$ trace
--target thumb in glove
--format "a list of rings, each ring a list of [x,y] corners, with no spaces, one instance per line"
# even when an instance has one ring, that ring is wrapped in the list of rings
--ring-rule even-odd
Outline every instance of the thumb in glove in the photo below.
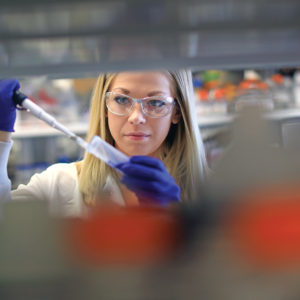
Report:
[[[16,107],[13,101],[13,96],[14,92],[20,88],[20,86],[19,82],[15,79],[6,79],[4,80],[0,80],[0,130],[3,131],[12,132],[14,131],[14,127],[16,116]]]

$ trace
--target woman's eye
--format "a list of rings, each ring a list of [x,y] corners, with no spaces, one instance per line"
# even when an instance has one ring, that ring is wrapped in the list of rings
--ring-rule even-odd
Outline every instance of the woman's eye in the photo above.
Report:
[[[118,103],[119,104],[127,104],[129,103],[129,99],[127,97],[117,96],[115,98],[114,96],[114,101]]]
[[[148,104],[152,106],[153,107],[163,107],[165,104],[165,102],[161,100],[149,100]]]

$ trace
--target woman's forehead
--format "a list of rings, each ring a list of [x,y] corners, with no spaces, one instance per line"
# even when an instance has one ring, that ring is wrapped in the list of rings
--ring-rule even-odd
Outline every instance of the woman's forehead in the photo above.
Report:
[[[171,77],[167,72],[161,71],[131,71],[129,72],[121,72],[116,74],[111,83],[110,86],[111,89],[118,88],[127,89],[129,92],[138,88],[142,88],[152,90],[161,90],[161,91],[174,93],[176,89],[175,90],[174,82]]]
[[[113,80],[112,84],[114,85],[121,84],[131,86],[135,86],[137,83],[150,86],[152,85],[155,86],[165,86],[169,87],[171,85],[171,81],[169,77],[165,72],[159,71],[145,71],[141,72],[137,71],[132,71],[130,72],[121,72],[116,74]]]

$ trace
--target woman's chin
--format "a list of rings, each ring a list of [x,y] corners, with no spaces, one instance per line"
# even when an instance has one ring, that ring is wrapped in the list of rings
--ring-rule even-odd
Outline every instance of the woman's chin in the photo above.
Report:
[[[135,144],[126,145],[122,145],[125,147],[120,147],[120,145],[116,145],[116,148],[123,153],[128,156],[141,156],[139,155],[146,156],[151,156],[155,157],[159,150],[155,147],[149,145],[141,144],[133,143]]]
[[[136,149],[131,149],[121,150],[122,152],[128,156],[137,156],[141,155],[146,156],[151,156],[152,151],[149,151],[149,149],[134,148]]]

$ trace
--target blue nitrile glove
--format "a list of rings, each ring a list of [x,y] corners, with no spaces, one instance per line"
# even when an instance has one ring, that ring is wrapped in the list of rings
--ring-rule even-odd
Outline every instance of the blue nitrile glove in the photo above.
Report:
[[[15,90],[16,90],[20,89],[20,85],[18,81],[15,79],[7,79],[3,80],[0,80],[0,131],[14,132],[14,125],[16,117],[16,107],[12,99]]]
[[[150,204],[166,206],[170,203],[179,202],[180,200],[180,189],[173,178],[169,173],[160,159],[147,156],[132,156],[128,162],[119,164],[116,167],[124,173],[120,181],[136,194],[141,204]]]

